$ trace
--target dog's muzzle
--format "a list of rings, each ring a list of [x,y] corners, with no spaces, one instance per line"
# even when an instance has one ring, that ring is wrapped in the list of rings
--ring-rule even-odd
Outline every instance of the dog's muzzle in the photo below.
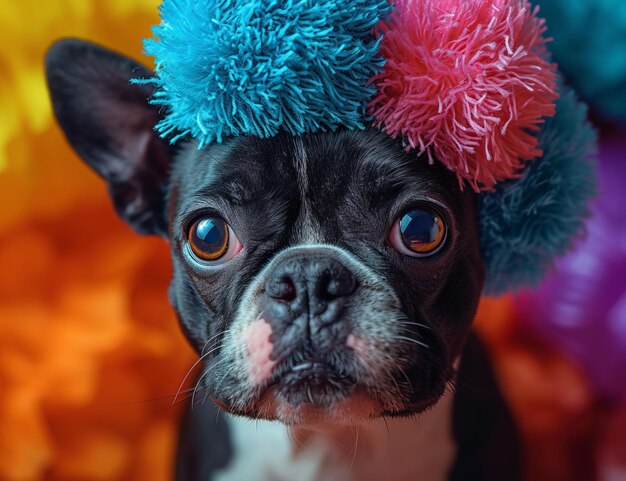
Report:
[[[266,276],[260,301],[263,320],[271,327],[272,359],[275,363],[268,386],[274,388],[277,395],[292,405],[307,403],[326,405],[349,395],[355,381],[348,368],[346,343],[352,327],[343,314],[350,297],[358,288],[357,278],[341,261],[330,254],[303,251],[289,255],[274,264]]]

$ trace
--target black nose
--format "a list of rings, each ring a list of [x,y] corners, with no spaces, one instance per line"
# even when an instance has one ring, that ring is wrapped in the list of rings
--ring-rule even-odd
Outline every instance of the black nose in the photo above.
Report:
[[[266,281],[265,288],[267,294],[276,300],[290,303],[298,300],[303,296],[307,296],[309,301],[323,303],[352,294],[356,288],[356,280],[350,271],[336,260],[328,258],[298,258],[289,258],[280,264],[271,272]]]
[[[356,277],[340,261],[324,256],[310,256],[300,255],[296,257],[290,257],[277,264],[269,274],[265,282],[266,304],[266,312],[274,322],[283,323],[289,323],[306,324],[311,333],[335,322],[340,316],[346,297],[354,293],[357,287]]]

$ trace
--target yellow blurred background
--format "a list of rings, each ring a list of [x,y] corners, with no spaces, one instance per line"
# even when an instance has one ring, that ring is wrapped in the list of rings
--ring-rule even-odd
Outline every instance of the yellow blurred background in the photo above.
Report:
[[[57,37],[80,36],[142,60],[140,39],[149,36],[149,27],[157,21],[157,0],[24,0],[17,2],[3,1],[0,10],[0,215],[0,481],[70,480],[101,481],[162,481],[170,480],[181,404],[172,405],[177,388],[195,358],[180,333],[166,294],[170,271],[167,248],[162,239],[136,237],[115,215],[102,182],[73,154],[53,120],[44,80],[43,57],[46,49]],[[613,426],[626,420],[609,413],[592,394],[578,368],[519,329],[510,299],[483,301],[477,323],[498,365],[498,372],[526,439],[527,478],[534,480],[591,480]]]

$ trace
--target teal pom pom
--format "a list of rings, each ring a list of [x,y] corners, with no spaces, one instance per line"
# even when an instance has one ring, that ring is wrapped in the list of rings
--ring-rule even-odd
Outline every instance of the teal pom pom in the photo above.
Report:
[[[479,197],[479,221],[481,248],[487,274],[485,294],[495,295],[527,286],[536,285],[551,268],[554,258],[564,254],[583,229],[585,220],[589,213],[588,205],[595,192],[595,162],[596,132],[587,120],[587,107],[577,101],[576,95],[571,90],[561,88],[562,95],[556,105],[556,115],[546,121],[539,135],[539,141],[544,153],[542,157],[529,163],[521,178],[499,184],[494,192],[483,193]]]
[[[151,103],[165,107],[165,117],[156,127],[163,137],[173,136],[172,142],[189,133],[202,145],[215,141],[221,142],[225,136],[252,135],[265,138],[275,135],[282,129],[294,135],[321,130],[333,130],[341,126],[351,129],[362,128],[365,120],[365,106],[376,90],[367,82],[383,66],[383,59],[378,56],[379,42],[372,34],[373,28],[380,19],[387,16],[391,8],[388,0],[165,0],[161,7],[161,25],[153,28],[154,38],[145,41],[145,51],[156,59],[156,77],[145,81],[157,87]]]
[[[623,0],[538,0],[541,10],[540,15],[547,20],[548,35],[555,40],[548,45],[559,67],[566,75],[570,84],[575,88],[584,100],[590,103],[597,112],[611,118],[626,121],[626,5]]]

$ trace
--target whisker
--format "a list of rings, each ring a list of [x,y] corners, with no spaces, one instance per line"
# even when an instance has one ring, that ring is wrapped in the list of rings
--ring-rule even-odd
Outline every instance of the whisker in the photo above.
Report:
[[[388,438],[388,440],[391,440],[391,436],[389,427],[386,416],[383,415],[382,417],[384,424],[385,424]]]
[[[357,452],[359,444],[359,429],[358,425],[355,425],[356,433],[355,440],[354,451],[349,471],[352,472],[356,460],[357,454]]]
[[[428,330],[432,330],[433,329],[429,326],[422,323],[418,323],[413,321],[403,320],[399,320],[395,322],[399,323],[398,324],[411,326],[420,327]]]
[[[199,357],[197,361],[193,364],[184,377],[179,387],[175,396],[172,404],[175,404],[178,396],[181,392],[182,388],[193,371],[202,361],[218,348],[219,346],[213,349]]]
[[[189,395],[187,396],[177,400],[176,403],[173,404],[169,407],[173,407],[183,403],[191,399],[192,395]]]
[[[222,384],[231,373],[235,370],[237,366],[233,365],[230,369],[223,374],[217,386],[216,387],[216,391],[218,391]]]
[[[226,334],[226,332],[219,332],[206,341],[203,347],[202,352],[203,353],[207,346],[207,345],[220,336]]]
[[[296,450],[299,451],[303,450],[306,446],[305,441],[299,440],[296,435],[292,430],[292,427],[288,427],[286,428],[287,432],[287,436],[291,444],[294,445]]]
[[[176,394],[171,394],[169,395],[161,396],[153,398],[137,401],[133,401],[115,404],[115,406],[120,407],[136,405],[144,404],[152,402],[155,402],[163,400],[175,398]],[[181,394],[185,394],[189,393],[194,389],[191,388],[180,391]]]
[[[202,381],[205,377],[206,376],[218,366],[222,365],[223,363],[227,362],[227,358],[223,358],[218,361],[203,372],[201,376],[198,379],[195,384],[192,395],[192,406],[196,405],[195,404],[195,397],[197,390],[200,386],[202,382]]]
[[[402,390],[394,374],[393,369],[399,368],[392,357],[388,353],[379,352],[388,362],[380,363],[378,358],[376,358],[369,353],[364,353],[364,359],[360,361],[361,365],[367,369],[371,368],[371,365],[378,365],[383,377],[384,382],[382,386],[377,384],[374,389],[378,398],[387,406],[396,404],[394,398],[401,394]],[[412,385],[404,370],[400,368],[400,371],[406,380],[410,389],[412,389]],[[391,394],[395,392],[396,396]]]
[[[429,349],[430,347],[429,345],[425,343],[412,338],[410,338],[406,336],[394,336],[394,339],[407,341],[408,342],[413,343],[422,347]]]

